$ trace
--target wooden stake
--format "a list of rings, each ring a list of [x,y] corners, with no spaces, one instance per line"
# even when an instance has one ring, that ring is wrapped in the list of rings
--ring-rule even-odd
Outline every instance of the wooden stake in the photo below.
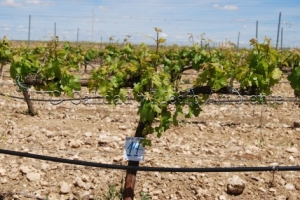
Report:
[[[124,189],[123,199],[126,200],[133,200],[134,198],[134,190],[136,179],[137,170],[127,170],[126,175]],[[145,123],[140,120],[136,130],[135,137],[141,137],[144,135],[142,134],[145,127]],[[128,166],[139,166],[139,162],[137,161],[129,161],[128,164]]]

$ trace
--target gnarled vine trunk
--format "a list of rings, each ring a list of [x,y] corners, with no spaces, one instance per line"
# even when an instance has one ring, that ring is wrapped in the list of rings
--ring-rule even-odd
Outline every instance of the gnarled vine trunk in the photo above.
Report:
[[[3,67],[5,66],[1,65],[0,66],[0,76],[1,80],[3,76]]]
[[[24,100],[26,101],[28,108],[28,114],[32,116],[35,116],[36,114],[34,109],[33,104],[30,98],[30,94],[29,94],[28,90],[23,90],[23,92]]]

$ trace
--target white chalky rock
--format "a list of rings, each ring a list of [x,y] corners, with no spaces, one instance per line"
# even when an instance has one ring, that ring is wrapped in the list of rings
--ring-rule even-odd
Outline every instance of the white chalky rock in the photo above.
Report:
[[[257,189],[265,193],[268,192],[262,187],[260,187]]]
[[[246,150],[245,153],[247,154],[251,154],[253,153],[249,150]]]
[[[55,133],[52,131],[46,131],[45,136],[46,134],[46,137],[50,138],[55,136]]]
[[[155,190],[151,192],[153,195],[158,195],[162,194],[162,190],[158,189]]]
[[[21,165],[20,170],[23,174],[26,174],[30,172],[31,171],[28,166],[22,166]]]
[[[220,195],[219,198],[219,200],[226,200],[226,197],[224,195]]]
[[[286,151],[290,153],[298,153],[298,149],[295,147],[290,147],[292,148],[287,148]]]
[[[62,182],[60,186],[60,191],[62,194],[66,194],[70,192],[70,187],[68,183],[64,182]]]
[[[286,189],[289,190],[294,190],[295,188],[293,184],[289,183],[288,182],[285,186]]]
[[[92,132],[86,132],[83,134],[87,137],[91,137],[93,135]]]
[[[0,175],[3,175],[1,176],[5,175],[6,171],[4,168],[0,168]]]
[[[72,148],[77,148],[81,147],[81,145],[85,144],[80,140],[70,140],[69,142],[69,146]]]
[[[11,127],[17,127],[17,125],[14,121],[10,120],[5,120],[4,124],[5,122],[5,125],[13,126]]]
[[[270,188],[269,190],[270,192],[274,192],[275,194],[276,190],[275,188]]]
[[[202,131],[206,130],[208,128],[203,124],[198,124],[199,130]]]
[[[126,130],[128,128],[124,125],[119,125],[119,129],[122,130]]]
[[[90,191],[84,191],[81,197],[83,199],[87,199],[88,195],[89,197],[91,193]]]
[[[81,178],[83,182],[88,182],[89,178],[88,176],[84,174],[84,176],[83,174]]]
[[[47,131],[47,129],[43,128],[41,129],[40,130],[41,133],[46,133]],[[38,126],[37,128],[39,128]]]
[[[39,181],[40,179],[40,174],[39,173],[31,172],[29,174],[28,172],[26,176],[29,181]]]
[[[285,195],[281,195],[277,197],[276,200],[284,200],[288,199]]]
[[[8,182],[9,181],[5,178],[1,178],[0,181],[3,185],[4,184]]]
[[[86,184],[84,183],[80,177],[76,177],[75,180],[75,184],[81,188],[86,188]]]
[[[227,181],[229,181],[229,183],[227,185],[227,191],[229,194],[233,194],[237,195],[242,193],[245,188],[245,181],[241,179],[236,175],[235,175]]]

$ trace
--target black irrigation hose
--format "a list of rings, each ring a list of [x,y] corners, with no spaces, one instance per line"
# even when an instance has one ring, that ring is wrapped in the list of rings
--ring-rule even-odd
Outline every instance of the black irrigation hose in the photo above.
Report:
[[[88,97],[74,98],[70,98],[50,99],[39,99],[33,98],[29,99],[32,101],[49,102],[60,102],[73,101],[98,99],[104,99],[104,97],[102,96],[92,97],[86,96]],[[254,104],[260,104],[258,103],[257,103],[253,100],[249,99],[245,99],[239,100],[241,99],[237,99],[229,100],[231,99],[225,100],[216,100],[213,98],[211,98],[207,100],[206,103],[213,103],[217,104],[228,103],[236,103],[241,104],[244,102],[251,102]],[[278,98],[266,98],[265,100],[275,103],[275,102],[279,103],[286,102],[299,102],[300,100],[300,98],[294,97],[283,97],[278,100]],[[8,97],[10,98],[24,100],[24,97],[21,97],[10,95],[5,94],[0,92],[0,96]],[[92,102],[90,103],[85,103],[88,104],[92,104],[90,105],[97,104],[95,105],[100,104],[102,103]],[[129,98],[126,100],[136,100],[133,98]],[[238,95],[237,98],[239,98]],[[222,98],[225,99],[227,98]]]
[[[77,160],[73,160],[61,158],[46,156],[28,153],[9,150],[0,149],[0,153],[10,155],[25,157],[55,162],[62,163],[94,167],[113,169],[122,170],[129,170],[148,171],[171,172],[238,172],[261,171],[300,171],[300,166],[279,166],[259,167],[226,167],[222,168],[218,167],[214,168],[172,168],[150,167],[146,167],[128,166],[120,165],[106,164],[91,162]]]
[[[62,99],[64,98],[56,99],[42,99],[30,98],[31,101],[51,102],[55,102],[70,101],[84,100],[97,99],[103,99],[103,97],[101,96],[99,97],[90,97],[74,98],[68,98]],[[17,99],[24,100],[24,97],[21,97],[10,95],[5,94],[0,92],[0,96],[8,97],[13,99]],[[135,99],[130,99],[133,100]],[[128,100],[130,100],[129,98]]]
[[[0,93],[0,96],[9,97],[10,98],[17,99],[24,100],[24,97],[21,97],[9,95],[2,93]]]

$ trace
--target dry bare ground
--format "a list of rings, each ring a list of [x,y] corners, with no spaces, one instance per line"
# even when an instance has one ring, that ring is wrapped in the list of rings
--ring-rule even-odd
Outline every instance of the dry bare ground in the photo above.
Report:
[[[152,146],[146,149],[145,161],[139,166],[165,167],[216,167],[245,166],[249,167],[262,166],[299,166],[300,128],[294,127],[294,123],[300,120],[299,108],[291,102],[285,102],[280,105],[252,105],[244,102],[241,106],[235,105],[204,105],[200,116],[185,120],[177,127],[172,127],[159,139],[152,135]],[[124,104],[113,107],[104,104],[100,105],[75,105],[70,102],[64,102],[58,105],[53,105],[48,102],[35,102],[34,106],[38,112],[38,116],[32,117],[25,114],[26,108],[25,101],[1,96],[0,101],[1,118],[0,122],[1,148],[63,158],[111,164],[128,164],[122,158],[124,141],[126,136],[133,136],[139,118],[137,114],[138,104],[134,103],[129,105]],[[283,200],[300,199],[300,171],[279,172],[272,172],[187,173],[151,172],[138,172],[135,192],[136,199],[140,199],[140,192],[148,192],[152,199],[203,199],[210,200],[264,199],[268,200],[273,199]],[[0,190],[3,199],[47,199],[51,200],[62,199],[103,199],[103,194],[107,194],[109,184],[120,184],[121,179],[125,176],[125,171],[79,166],[32,159],[0,154]],[[0,86],[0,92],[21,97],[10,79],[4,76]],[[229,179],[237,176],[245,187],[239,195],[229,194],[228,189]],[[293,93],[288,83],[280,83],[273,90],[273,94],[292,97]],[[37,99],[42,95],[35,95]]]

